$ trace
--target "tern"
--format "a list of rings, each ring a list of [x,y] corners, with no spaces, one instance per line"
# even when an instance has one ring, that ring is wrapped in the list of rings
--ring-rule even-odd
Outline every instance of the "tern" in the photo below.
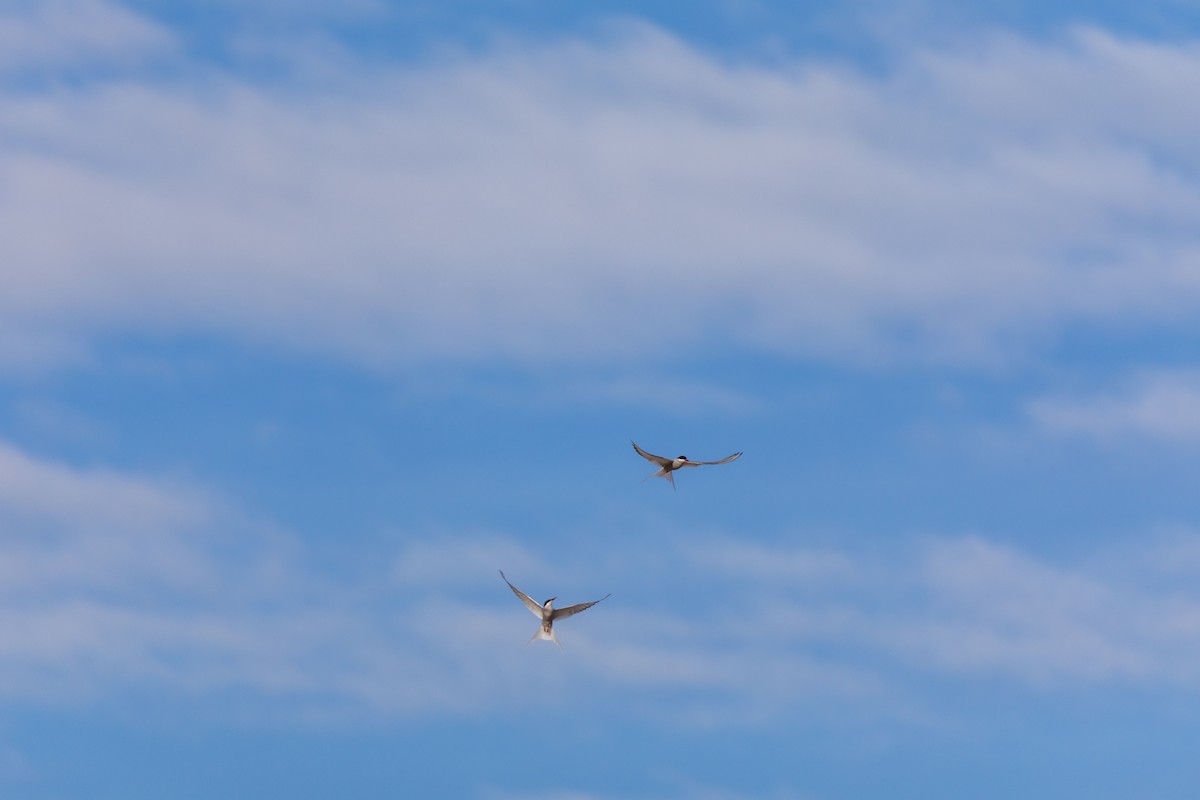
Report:
[[[531,612],[541,620],[540,626],[528,643],[538,639],[554,641],[561,648],[553,628],[554,622],[577,614],[610,597],[611,593],[595,601],[577,604],[559,609],[553,608],[553,603],[557,596],[551,598],[540,604],[512,584],[500,569],[500,574],[509,587]]]
[[[638,454],[659,467],[658,471],[647,477],[665,477],[675,489],[673,471],[686,467],[696,467],[706,465],[716,465],[728,463],[737,459],[744,454],[740,451],[717,461],[693,461],[682,455],[674,459],[664,457],[652,454],[644,450],[631,440],[633,447]]]

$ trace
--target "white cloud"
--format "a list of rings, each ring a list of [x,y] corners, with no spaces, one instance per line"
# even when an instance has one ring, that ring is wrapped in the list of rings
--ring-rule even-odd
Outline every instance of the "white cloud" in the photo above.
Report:
[[[56,70],[134,64],[147,56],[162,55],[174,48],[173,36],[168,30],[118,4],[101,0],[17,0],[0,9],[0,75],[50,69]]]
[[[439,357],[571,358],[677,353],[722,344],[846,357],[991,358],[1075,322],[1191,326],[1200,296],[1200,252],[1192,225],[1200,210],[1195,151],[1200,115],[1188,101],[1200,76],[1200,53],[1194,45],[1125,41],[1091,30],[1041,45],[998,37],[955,51],[910,51],[884,76],[857,75],[810,60],[771,68],[722,62],[652,29],[632,27],[607,40],[529,45],[402,68],[349,62],[312,85],[264,85],[236,75],[184,84],[153,74],[40,92],[6,90],[0,113],[0,238],[11,277],[0,310],[23,345],[52,355],[105,334],[202,332],[386,364]]]
[[[766,794],[751,794],[724,790],[708,784],[701,785],[690,781],[681,781],[677,779],[671,783],[683,783],[681,787],[651,794],[623,795],[602,794],[566,789],[535,793],[486,789],[482,795],[485,800],[685,800],[761,800],[805,800],[812,797],[789,789],[779,789]]]
[[[1138,438],[1193,445],[1200,437],[1200,373],[1189,371],[1162,371],[1146,373],[1116,392],[1086,396],[1063,396],[1039,398],[1029,403],[1027,408],[1031,418],[1038,426],[1052,433],[1090,438],[1105,441]]]
[[[1161,621],[1200,612],[1196,598],[1188,599],[1186,611],[1171,597],[1155,597],[1153,591],[1116,589],[1099,576],[1048,565],[1026,555],[977,539],[937,543],[923,561],[922,590],[927,593],[931,606],[925,618],[898,620],[881,637],[923,665],[966,675],[1006,676],[1030,683],[1055,685],[1117,681],[1139,683],[1170,679],[1195,685],[1200,676],[1200,638],[1166,636]]]
[[[428,398],[449,396],[469,390],[473,397],[503,406],[566,408],[626,407],[665,412],[682,417],[750,415],[764,410],[768,405],[754,394],[736,387],[733,381],[714,381],[670,374],[659,368],[654,374],[642,373],[627,366],[607,374],[606,370],[593,365],[578,371],[563,368],[543,375],[506,371],[496,374],[473,373],[466,377],[461,371],[447,370],[414,371],[405,375],[404,396]]]
[[[539,550],[509,535],[409,534],[395,554],[375,549],[350,570],[325,571],[301,542],[226,507],[206,493],[141,477],[48,462],[5,445],[0,457],[0,704],[81,702],[122,698],[136,692],[176,698],[200,698],[218,714],[223,696],[236,696],[239,713],[400,716],[491,712],[521,707],[588,709],[618,698],[659,721],[700,726],[761,725],[798,711],[813,715],[918,715],[922,692],[911,675],[1047,688],[1129,686],[1190,693],[1200,689],[1200,597],[1195,588],[1200,538],[1184,531],[1161,537],[1138,558],[1099,557],[1062,565],[979,538],[909,542],[885,555],[811,547],[802,540],[746,542],[743,536],[635,540],[543,561]],[[614,594],[595,610],[562,625],[563,652],[523,645],[537,624],[503,586],[498,568],[530,593],[558,593],[565,604]]]
[[[85,471],[35,459],[10,445],[0,442],[0,504],[5,514],[20,518],[32,518],[47,524],[67,526],[79,522],[92,526],[123,531],[155,529],[178,526],[202,518],[206,511],[203,502],[184,493],[152,485],[105,470]]]
[[[608,404],[638,407],[677,413],[682,415],[729,414],[751,413],[761,408],[761,403],[748,393],[711,382],[676,378],[660,375],[652,378],[628,376],[609,380],[596,380],[569,382],[551,394],[551,399],[578,405]]]
[[[808,587],[826,587],[860,581],[864,576],[864,566],[845,553],[809,548],[786,548],[742,541],[713,540],[692,549],[688,555],[689,561],[699,570],[716,572],[723,580],[733,581],[740,580],[761,583],[765,581],[788,581]]]

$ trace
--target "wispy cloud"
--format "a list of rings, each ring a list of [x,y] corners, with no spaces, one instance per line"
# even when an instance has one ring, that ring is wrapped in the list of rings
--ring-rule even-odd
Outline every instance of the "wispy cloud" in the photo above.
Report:
[[[889,631],[876,631],[879,640],[926,667],[964,675],[1004,676],[1035,685],[1108,682],[1147,683],[1164,680],[1196,687],[1200,674],[1200,640],[1194,634],[1178,638],[1167,630],[1170,626],[1200,612],[1196,599],[1157,595],[1150,587],[1117,588],[1100,576],[1081,570],[1052,566],[1021,553],[977,539],[937,543],[922,559],[921,591],[929,605],[924,612],[888,622]]]
[[[1041,428],[1052,433],[1106,441],[1140,439],[1191,445],[1200,440],[1200,372],[1186,371],[1160,371],[1143,374],[1118,390],[1087,395],[1042,397],[1029,403],[1027,409],[1032,420]]]
[[[168,29],[130,10],[122,4],[100,0],[14,0],[0,10],[0,75],[48,70],[59,71],[90,67],[132,66],[148,56],[161,55],[173,51],[175,38]]]
[[[766,67],[724,62],[650,27],[630,26],[607,38],[532,44],[406,66],[338,59],[319,80],[266,83],[214,69],[140,74],[47,91],[5,89],[0,114],[0,235],[11,280],[0,305],[11,341],[52,356],[107,333],[197,332],[384,364],[434,358],[564,359],[697,352],[716,340],[742,347],[856,358],[991,359],[1074,322],[1191,326],[1200,293],[1200,258],[1192,228],[1200,206],[1194,146],[1200,121],[1188,100],[1200,75],[1200,53],[1194,45],[1127,41],[1092,30],[1041,43],[998,37],[953,50],[901,52],[885,75],[869,77],[811,60]],[[10,25],[34,25],[31,10]]]
[[[673,373],[661,368],[653,373],[625,367],[615,370],[594,367],[580,370],[562,368],[546,373],[462,371],[436,370],[426,375],[416,369],[405,374],[405,395],[418,397],[445,396],[462,392],[469,383],[471,395],[502,405],[535,406],[553,408],[632,408],[667,413],[681,417],[732,416],[762,412],[767,404],[752,392],[731,381],[703,379]]]
[[[509,791],[490,789],[484,791],[481,796],[485,800],[685,800],[771,800],[808,800],[812,796],[789,790],[772,791],[766,794],[749,794],[742,792],[724,790],[710,785],[699,785],[687,781],[685,787],[675,787],[661,792],[629,794],[603,794],[565,789],[530,794],[526,792],[516,793]],[[673,783],[685,783],[680,780]]]
[[[708,382],[667,378],[647,379],[631,377],[612,381],[567,387],[567,392],[577,400],[652,408],[662,410],[670,409],[685,415],[690,414],[724,413],[729,414],[748,413],[759,409],[762,405],[750,393]]]
[[[884,555],[806,545],[801,538],[748,543],[741,537],[647,539],[544,561],[535,549],[506,534],[407,536],[397,551],[375,551],[351,571],[323,571],[300,541],[227,507],[204,492],[128,475],[46,461],[6,446],[0,459],[0,625],[0,703],[66,703],[126,696],[130,692],[217,699],[237,692],[239,708],[271,713],[357,715],[473,714],[524,706],[558,710],[636,696],[643,714],[696,725],[765,724],[799,708],[811,714],[910,714],[923,693],[903,675],[998,681],[1009,687],[1075,688],[1133,685],[1171,692],[1200,690],[1200,596],[1187,576],[1197,569],[1200,537],[1182,532],[1161,539],[1145,558],[1057,563],[977,537],[908,542]],[[535,623],[495,574],[501,566],[527,591],[557,593],[571,603],[614,592],[602,607],[563,626],[564,653],[523,646]],[[573,689],[580,679],[593,688],[584,696]]]

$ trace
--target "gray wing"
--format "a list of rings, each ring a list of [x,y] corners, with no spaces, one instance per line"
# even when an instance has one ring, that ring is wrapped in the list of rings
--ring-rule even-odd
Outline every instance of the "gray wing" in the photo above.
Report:
[[[534,615],[541,619],[543,615],[543,607],[508,581],[502,570],[500,570],[500,574],[513,592],[529,609]]]
[[[663,467],[672,463],[674,459],[665,458],[661,456],[655,455],[648,452],[639,447],[636,443],[631,440],[633,447],[638,454],[644,458],[656,464],[660,467]]]
[[[578,604],[558,609],[553,612],[553,620],[557,620],[572,616],[581,612],[610,597],[611,593],[596,601]]]
[[[686,461],[680,466],[685,467],[695,467],[703,465],[716,465],[728,463],[737,459],[743,455],[743,452],[738,452],[717,461]]]

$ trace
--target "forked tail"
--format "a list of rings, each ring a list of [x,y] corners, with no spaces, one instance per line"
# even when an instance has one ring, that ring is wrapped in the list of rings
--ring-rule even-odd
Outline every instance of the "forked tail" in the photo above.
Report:
[[[539,627],[535,633],[527,643],[527,645],[539,639],[553,641],[561,650],[562,646],[559,641],[553,628],[548,631],[539,626]]]
[[[660,468],[659,470],[647,476],[643,479],[643,483],[653,477],[665,477],[671,484],[673,489],[675,489],[675,485],[672,471],[668,470],[664,468]]]

